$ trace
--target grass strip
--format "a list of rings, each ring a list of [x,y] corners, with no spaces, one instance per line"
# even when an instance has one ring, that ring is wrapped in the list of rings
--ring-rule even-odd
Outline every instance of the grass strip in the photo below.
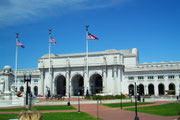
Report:
[[[44,117],[42,117],[43,119],[41,120],[97,120],[97,119],[97,118],[93,116],[83,112],[77,113],[79,112],[62,112],[58,113],[43,113],[42,116]],[[18,114],[0,114],[0,119],[3,120],[16,119],[18,116]],[[98,119],[98,120],[102,120],[100,119]]]
[[[120,107],[121,103],[113,103],[111,104],[103,104],[103,105],[108,107],[115,108]],[[122,103],[122,107],[126,107],[135,106],[135,103],[133,102],[128,102],[126,103]],[[138,102],[137,105],[142,105],[153,104],[153,102]]]
[[[55,106],[32,106],[32,110],[44,111],[55,110],[76,110],[73,106],[59,105]],[[4,112],[17,111],[24,111],[25,109],[25,107],[20,107],[22,108],[14,108],[0,109],[0,111]]]
[[[176,102],[178,103],[171,103],[160,105],[152,106],[144,107],[140,107],[138,108],[138,112],[147,113],[156,115],[165,116],[178,116],[180,112],[180,102]],[[124,110],[134,111],[136,109],[132,108],[128,108]]]

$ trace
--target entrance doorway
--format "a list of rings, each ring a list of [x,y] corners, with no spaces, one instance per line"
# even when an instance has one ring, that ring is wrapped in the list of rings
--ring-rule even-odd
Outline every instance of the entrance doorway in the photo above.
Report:
[[[59,75],[61,76],[58,76],[55,82],[56,91],[57,95],[64,96],[66,95],[66,79],[63,75]]]

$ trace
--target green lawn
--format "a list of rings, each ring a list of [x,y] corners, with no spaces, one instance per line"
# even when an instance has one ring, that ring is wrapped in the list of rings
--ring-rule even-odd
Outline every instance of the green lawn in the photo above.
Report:
[[[180,112],[180,102],[176,102],[178,103],[170,103],[162,105],[152,106],[146,107],[142,107],[138,108],[138,112],[140,112],[152,114],[164,116],[178,116]],[[136,109],[132,108],[127,108],[129,109],[124,109],[127,110],[133,111]]]
[[[57,113],[44,113],[42,114],[43,118],[43,120],[97,120],[97,119],[97,118],[86,113],[82,112],[78,113],[79,112],[61,112]],[[14,119],[18,117],[18,114],[0,114],[0,118],[1,120],[5,120]],[[98,119],[98,120],[102,120],[100,119]]]
[[[114,108],[119,107],[120,107],[121,104],[119,103],[115,103],[111,104],[102,104],[105,106]],[[133,102],[129,102],[127,103],[122,103],[123,108],[124,107],[135,106],[135,103]],[[139,105],[144,105],[149,104],[153,104],[153,102],[143,102],[145,103],[140,102],[136,104]]]
[[[74,110],[76,109],[72,106],[60,105],[56,105],[58,106],[34,106],[33,105],[32,110],[44,111],[49,110]],[[12,108],[4,109],[0,109],[0,111],[5,111],[3,112],[10,111],[24,111],[25,110],[24,106],[23,108]]]

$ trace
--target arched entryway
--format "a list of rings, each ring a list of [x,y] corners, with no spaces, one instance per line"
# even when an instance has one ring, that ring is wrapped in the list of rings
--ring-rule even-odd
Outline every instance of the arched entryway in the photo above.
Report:
[[[34,95],[37,96],[38,94],[38,87],[36,85],[34,88]]]
[[[139,95],[144,95],[144,86],[145,85],[141,84],[139,86]]]
[[[75,75],[72,79],[72,92],[73,90],[72,95],[77,96],[78,96],[78,92],[79,94],[79,95],[83,96],[84,94],[84,78],[79,74]]]
[[[149,84],[148,87],[148,94],[150,95],[154,95],[154,85],[153,84]]]
[[[175,95],[175,84],[171,83],[170,85],[169,83],[169,90],[172,90],[172,93],[171,94]]]
[[[164,95],[164,85],[163,84],[159,84],[158,87],[159,95]]]
[[[24,87],[22,85],[20,88],[21,93],[22,92],[24,92]]]
[[[135,85],[131,84],[129,86],[129,95],[134,95],[134,86]]]
[[[62,75],[60,75],[56,78],[55,83],[55,88],[56,92],[55,90],[56,96],[57,94],[61,96],[65,96],[66,94],[66,78]]]
[[[95,74],[91,76],[90,79],[90,91],[91,95],[98,93],[100,93],[103,89],[103,83],[102,76],[98,74]]]

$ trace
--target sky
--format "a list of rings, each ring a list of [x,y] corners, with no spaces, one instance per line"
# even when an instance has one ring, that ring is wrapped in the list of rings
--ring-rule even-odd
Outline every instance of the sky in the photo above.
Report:
[[[52,44],[51,51],[52,53],[57,54],[86,53],[86,31],[85,26],[89,24],[89,32],[97,36],[100,39],[96,41],[89,41],[89,52],[104,51],[110,49],[116,49],[116,50],[137,48],[139,52],[139,57],[140,63],[148,62],[146,63],[159,62],[180,61],[180,19],[180,0],[0,0],[0,70],[6,65],[10,65],[14,70],[15,68],[16,38],[16,33],[19,33],[19,41],[26,47],[24,48],[18,47],[18,69],[38,69],[38,61],[43,55],[48,54],[49,44],[49,29],[52,29],[52,36],[56,41],[56,45]]]

